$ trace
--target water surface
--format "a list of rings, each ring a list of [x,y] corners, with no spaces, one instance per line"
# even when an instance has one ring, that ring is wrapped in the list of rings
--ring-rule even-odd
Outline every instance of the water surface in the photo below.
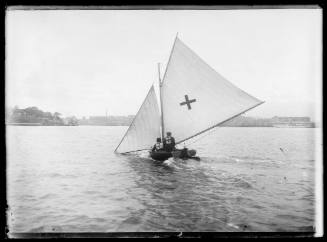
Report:
[[[8,221],[10,232],[115,232],[138,231],[210,231],[223,232],[258,231],[264,232],[297,231],[312,231],[315,221],[314,167],[315,161],[315,129],[296,128],[220,128],[190,146],[198,151],[201,161],[187,160],[157,162],[150,159],[144,153],[137,156],[115,154],[113,151],[128,127],[88,126],[38,127],[7,126],[7,177]]]

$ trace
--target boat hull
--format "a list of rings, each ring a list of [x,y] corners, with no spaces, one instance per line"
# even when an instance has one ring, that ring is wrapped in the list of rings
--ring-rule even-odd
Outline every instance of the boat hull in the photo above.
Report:
[[[169,159],[171,156],[172,158],[172,154],[171,152],[161,151],[151,151],[150,154],[151,158],[155,160],[162,161]]]
[[[193,159],[200,160],[200,158],[195,156],[196,152],[195,150],[189,150],[185,149],[187,150],[175,150],[171,152],[163,151],[150,151],[150,155],[152,159],[160,161],[163,161],[169,159],[170,157],[184,159]]]

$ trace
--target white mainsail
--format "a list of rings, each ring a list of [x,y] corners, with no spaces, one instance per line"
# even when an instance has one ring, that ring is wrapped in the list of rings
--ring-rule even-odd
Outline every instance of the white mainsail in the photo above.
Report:
[[[125,134],[115,151],[121,153],[125,153],[135,151],[150,149],[153,145],[158,137],[160,137],[160,117],[158,105],[153,85],[152,85],[141,107],[135,117],[132,123]]]
[[[238,115],[263,103],[262,101],[248,94],[232,84],[219,74],[201,59],[180,40],[176,37],[163,80],[161,85],[163,122],[165,132],[170,131],[175,138],[177,144],[206,131]]]

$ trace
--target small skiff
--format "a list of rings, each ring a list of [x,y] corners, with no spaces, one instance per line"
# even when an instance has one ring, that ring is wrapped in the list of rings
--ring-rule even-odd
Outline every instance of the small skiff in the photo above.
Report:
[[[162,161],[166,160],[172,157],[182,159],[191,159],[200,160],[200,158],[196,156],[195,157],[196,151],[194,150],[189,150],[186,148],[182,149],[177,149],[171,152],[163,151],[165,150],[154,151],[150,151],[150,154],[151,158],[155,160]]]

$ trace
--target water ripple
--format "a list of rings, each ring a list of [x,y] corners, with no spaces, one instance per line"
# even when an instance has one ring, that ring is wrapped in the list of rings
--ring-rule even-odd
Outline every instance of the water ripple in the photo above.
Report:
[[[162,162],[153,161],[144,153],[137,156],[129,155],[117,155],[113,151],[117,144],[112,140],[118,140],[123,136],[124,127],[93,127],[81,126],[74,129],[61,129],[65,127],[41,127],[37,129],[16,126],[11,129],[10,134],[21,142],[8,141],[8,200],[9,204],[8,219],[11,231],[28,232],[108,232],[145,231],[217,231],[241,232],[258,231],[313,231],[315,221],[314,166],[315,162],[314,149],[314,136],[312,130],[264,129],[244,129],[224,128],[219,130],[219,135],[210,137],[193,147],[199,151],[200,161],[172,159]],[[279,150],[283,146],[284,154]]]

